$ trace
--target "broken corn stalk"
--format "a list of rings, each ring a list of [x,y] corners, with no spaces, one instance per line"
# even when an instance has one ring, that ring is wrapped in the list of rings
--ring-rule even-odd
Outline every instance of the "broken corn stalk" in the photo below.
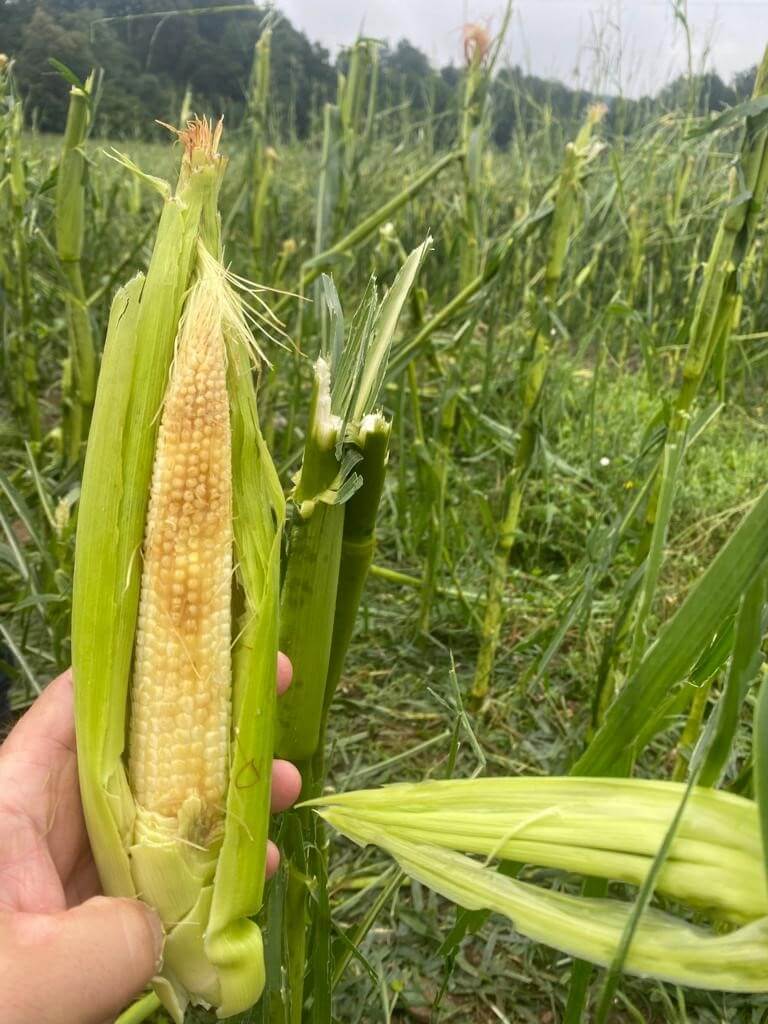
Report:
[[[356,843],[377,845],[395,858],[406,873],[465,908],[491,910],[508,916],[521,934],[589,962],[611,967],[618,952],[633,904],[617,900],[576,896],[505,877],[488,864],[498,858],[640,885],[645,878],[685,793],[683,784],[643,780],[521,777],[427,782],[389,786],[379,790],[337,794],[310,802],[325,820]],[[757,809],[754,801],[709,789],[694,787],[656,883],[658,891],[718,922],[713,930],[656,909],[645,910],[638,923],[624,964],[625,970],[687,986],[741,992],[768,992],[768,903]],[[472,859],[467,853],[480,854],[485,860]],[[731,931],[724,922],[739,924]]]
[[[330,339],[314,368],[313,391],[302,464],[292,496],[293,520],[281,600],[281,648],[290,656],[294,669],[293,684],[279,706],[275,752],[300,764],[307,784],[307,763],[322,748],[327,710],[339,679],[373,551],[373,529],[384,477],[391,423],[376,409],[399,316],[431,244],[430,236],[407,257],[387,294],[379,302],[375,280],[371,279],[345,338],[342,308],[330,278],[322,278],[330,323]]]
[[[240,302],[221,263],[217,196],[225,162],[218,152],[220,129],[195,120],[180,135],[184,150],[178,187],[141,175],[163,194],[164,205],[150,267],[119,292],[113,303],[83,477],[76,550],[72,634],[80,783],[89,836],[105,893],[139,898],[157,908],[166,930],[164,964],[153,986],[166,1008],[179,1023],[189,1002],[215,1007],[220,1018],[248,1009],[259,997],[264,980],[261,933],[251,918],[260,909],[264,878],[274,717],[280,536],[284,512],[282,492],[258,427],[250,354],[253,343]]]
[[[341,304],[330,277],[322,277],[322,291],[329,320],[321,355],[314,367],[313,392],[302,464],[292,496],[293,514],[280,610],[280,646],[291,658],[294,670],[292,688],[280,701],[276,733],[276,752],[300,764],[305,797],[323,791],[325,732],[331,702],[343,668],[373,552],[376,515],[384,483],[391,423],[377,407],[397,321],[431,243],[429,237],[407,257],[387,294],[379,301],[375,279],[371,279],[358,309],[346,330]],[[312,815],[306,812],[289,817],[283,846],[286,881],[282,932],[272,929],[273,946],[267,957],[286,973],[268,991],[275,1018],[299,1023],[303,1012],[305,975],[311,988],[312,967],[307,974],[307,953],[309,893],[316,892],[327,872],[321,864],[324,844]],[[311,960],[316,964],[330,963],[329,931],[316,929]]]

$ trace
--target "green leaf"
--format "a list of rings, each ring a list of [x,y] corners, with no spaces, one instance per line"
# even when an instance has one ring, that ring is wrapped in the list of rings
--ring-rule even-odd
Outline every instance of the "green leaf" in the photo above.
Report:
[[[47,547],[38,531],[30,510],[24,498],[13,486],[4,473],[0,472],[0,493],[4,494],[16,517],[20,521],[33,544],[49,567],[54,568],[54,562]]]
[[[575,775],[599,775],[613,773],[621,756],[628,748],[637,754],[640,735],[648,738],[665,725],[659,708],[670,692],[682,682],[747,590],[768,562],[768,489],[761,496],[696,584],[674,616],[667,622],[634,673],[609,708],[604,721],[587,749],[572,769]]]
[[[768,689],[764,678],[760,690],[753,725],[753,754],[754,758],[753,777],[762,843],[764,865],[768,876],[768,805]]]
[[[376,333],[371,352],[365,362],[352,416],[353,420],[359,420],[374,409],[384,377],[394,332],[402,309],[422,263],[433,241],[429,235],[423,243],[411,252],[397,275],[393,284],[380,306],[376,318]]]
[[[726,128],[731,127],[745,118],[758,116],[768,111],[768,96],[762,95],[731,107],[727,110],[708,121],[691,129],[687,134],[686,138],[696,138]]]
[[[79,89],[87,95],[85,85],[69,67],[55,58],[50,57],[47,62],[58,72],[61,77],[73,87]]]
[[[732,745],[738,727],[740,711],[750,685],[757,673],[762,659],[761,644],[764,627],[764,613],[766,593],[766,579],[764,574],[760,574],[745,594],[740,606],[733,637],[731,664],[723,691],[716,708],[714,732],[700,776],[700,784],[715,786],[726,768]]]
[[[344,346],[344,318],[341,303],[332,277],[322,273],[321,278],[321,288],[330,321],[330,328],[328,342],[328,351],[321,352],[328,362],[330,367],[331,380],[336,384],[337,376],[337,369]]]

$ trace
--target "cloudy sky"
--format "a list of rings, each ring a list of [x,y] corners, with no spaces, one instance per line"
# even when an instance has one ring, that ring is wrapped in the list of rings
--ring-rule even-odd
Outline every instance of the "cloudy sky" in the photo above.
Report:
[[[682,34],[673,17],[671,0],[516,0],[506,55],[509,61],[543,77],[556,77],[566,82],[631,95],[654,90],[685,68],[685,49]],[[479,21],[498,28],[504,7],[503,0],[276,0],[277,5],[297,27],[335,53],[339,46],[350,42],[361,28],[367,34],[394,42],[405,36],[439,65],[460,59],[462,25],[467,21]],[[768,0],[687,0],[697,66],[713,67],[727,80],[734,73],[758,62],[768,38]]]

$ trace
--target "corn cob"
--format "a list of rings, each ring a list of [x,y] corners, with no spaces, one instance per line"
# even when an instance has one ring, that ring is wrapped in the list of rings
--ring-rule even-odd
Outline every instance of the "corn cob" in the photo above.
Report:
[[[231,452],[224,341],[219,310],[206,294],[204,281],[197,284],[188,304],[165,400],[154,465],[147,527],[132,690],[129,775],[140,818],[145,811],[173,831],[177,818],[192,814],[198,821],[188,820],[190,841],[205,843],[221,827],[227,782],[231,663],[230,650],[231,630],[230,599],[232,563]]]

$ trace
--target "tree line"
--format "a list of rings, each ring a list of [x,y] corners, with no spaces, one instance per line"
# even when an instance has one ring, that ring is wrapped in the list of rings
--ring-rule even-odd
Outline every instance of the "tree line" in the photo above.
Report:
[[[44,131],[62,131],[66,115],[68,83],[49,61],[54,58],[83,78],[94,65],[105,70],[94,126],[96,133],[116,137],[151,137],[156,130],[152,118],[176,124],[187,96],[194,110],[223,113],[230,125],[237,125],[244,116],[256,42],[268,21],[273,24],[270,94],[271,130],[276,137],[305,139],[319,129],[323,104],[335,99],[337,72],[344,69],[346,57],[343,52],[335,57],[266,7],[255,5],[252,11],[231,11],[231,0],[0,0],[0,49],[14,60],[15,77],[25,101],[28,119]],[[721,109],[749,95],[755,69],[745,71],[727,85],[714,72],[700,77],[693,85],[681,77],[655,96],[632,100],[603,97],[524,73],[519,67],[503,67],[494,78],[489,107],[494,141],[504,148],[520,118],[535,120],[545,108],[561,119],[580,117],[586,104],[605,98],[609,106],[609,127],[621,132],[642,123],[661,110],[686,107],[694,96],[695,113]],[[438,126],[438,143],[452,143],[460,94],[461,68],[452,64],[435,70],[423,52],[403,38],[394,46],[380,44],[377,112],[396,118],[400,112],[414,123],[427,119]],[[209,13],[192,13],[204,7]]]

